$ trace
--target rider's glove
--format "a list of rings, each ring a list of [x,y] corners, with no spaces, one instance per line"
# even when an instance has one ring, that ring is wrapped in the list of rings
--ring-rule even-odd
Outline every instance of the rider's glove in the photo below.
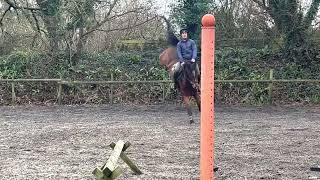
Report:
[[[195,61],[195,59],[191,59],[191,62],[194,63]]]

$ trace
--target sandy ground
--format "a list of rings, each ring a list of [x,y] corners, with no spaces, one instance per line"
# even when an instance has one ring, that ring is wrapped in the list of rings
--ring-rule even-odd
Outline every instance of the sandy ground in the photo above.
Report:
[[[187,115],[184,108],[171,105],[139,106],[102,105],[100,106],[34,106],[0,107],[0,179],[95,179],[91,172],[97,167],[104,164],[112,152],[108,145],[119,140],[129,141],[132,145],[127,151],[127,155],[134,160],[144,174],[139,176],[133,174],[127,166],[119,159],[119,164],[124,172],[118,179],[122,180],[141,179],[145,180],[160,179],[199,179],[199,146],[200,141],[199,132],[199,114],[195,109],[197,120],[196,124],[189,125]],[[320,164],[320,108],[299,108],[269,107],[265,108],[233,107],[216,107],[215,124],[215,160],[220,169],[215,175],[215,179],[233,180],[244,179],[291,179],[320,179],[320,172],[309,171],[311,166]]]

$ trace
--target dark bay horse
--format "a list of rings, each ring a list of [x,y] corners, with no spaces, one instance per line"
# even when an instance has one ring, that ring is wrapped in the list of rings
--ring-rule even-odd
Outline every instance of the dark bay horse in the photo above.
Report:
[[[168,20],[164,17],[162,17],[165,21],[167,25],[167,40],[171,47],[167,48],[161,53],[159,57],[161,65],[165,66],[168,71],[170,78],[175,82],[175,86],[181,94],[182,98],[187,110],[187,112],[190,118],[190,123],[194,123],[190,103],[190,97],[194,97],[200,112],[200,90],[196,80],[200,78],[195,76],[192,72],[194,67],[190,62],[185,62],[183,66],[175,73],[175,68],[178,61],[178,57],[176,49],[176,46],[179,41],[177,37],[174,34],[170,24]]]

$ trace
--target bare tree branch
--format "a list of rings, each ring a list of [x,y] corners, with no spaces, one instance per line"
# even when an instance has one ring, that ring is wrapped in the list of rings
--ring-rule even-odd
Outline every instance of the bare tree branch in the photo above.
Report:
[[[132,29],[140,26],[152,20],[157,18],[159,16],[155,16],[149,19],[147,19],[147,20],[137,24],[131,26],[119,28],[110,29],[108,30],[100,29],[96,29],[96,31],[109,32],[118,31]]]
[[[36,24],[37,29],[40,34],[41,32],[41,31],[38,19],[37,18],[34,11],[32,10],[31,12]]]
[[[311,25],[313,20],[315,20],[315,19],[317,15],[318,9],[319,11],[319,7],[320,1],[318,0],[314,0],[310,6],[310,7],[305,17],[304,16],[304,20],[303,22],[306,28],[307,28]]]
[[[10,7],[11,9],[10,5],[7,10],[6,8],[6,10],[3,14],[0,20],[0,26],[4,25],[3,24],[2,22],[7,12],[10,11]]]
[[[267,6],[265,0],[259,1],[261,0],[251,0],[254,2],[262,8],[267,11],[270,11],[271,10],[270,7]]]
[[[99,28],[105,23],[115,18],[118,18],[128,14],[137,12],[142,9],[144,8],[138,8],[140,9],[136,9],[122,13],[123,14],[118,14],[110,17],[106,17],[105,19],[100,22],[99,22],[94,26],[88,30],[88,31],[83,34],[83,36],[85,36],[95,31]]]
[[[2,26],[2,22],[7,12],[11,10],[9,9],[13,8],[15,11],[18,17],[18,13],[17,10],[19,9],[23,9],[33,11],[41,10],[39,8],[29,7],[24,7],[18,6],[15,0],[13,1],[15,2],[13,2],[9,0],[4,0],[9,6],[7,10],[5,11],[0,20],[0,26]]]
[[[104,20],[103,20],[100,22],[97,21],[96,25],[91,28],[89,29],[91,30],[89,30],[82,35],[85,36],[95,31],[105,23],[111,19],[109,16],[114,8],[116,4],[118,1],[119,0],[114,0],[112,4],[111,3],[110,8],[109,10],[105,16]]]
[[[22,7],[15,4],[17,3],[13,2],[9,1],[11,0],[4,0],[9,6],[10,9],[11,7],[15,9],[20,9],[31,10],[35,11],[36,10],[40,10],[40,8],[28,7]]]
[[[114,0],[112,4],[110,6],[109,10],[106,15],[105,17],[108,17],[111,13],[115,6],[119,0]]]

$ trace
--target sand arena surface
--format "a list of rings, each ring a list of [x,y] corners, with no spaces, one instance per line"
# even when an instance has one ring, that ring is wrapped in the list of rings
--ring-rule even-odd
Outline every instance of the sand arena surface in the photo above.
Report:
[[[95,179],[91,173],[95,167],[103,165],[111,153],[111,148],[107,145],[120,139],[131,142],[132,146],[127,151],[127,155],[134,160],[144,174],[139,176],[134,175],[121,159],[119,163],[124,172],[118,180],[133,179],[151,180],[156,179],[199,179],[199,148],[200,144],[199,129],[199,113],[193,110],[196,114],[196,124],[189,125],[185,108],[169,105],[140,106],[108,105],[100,106],[34,106],[0,107],[0,179]],[[281,108],[271,107],[265,108],[231,107],[216,107],[215,149],[216,163],[220,169],[215,175],[215,179],[256,179],[314,179],[320,176],[320,172],[310,172],[310,166],[320,163],[320,108]]]

